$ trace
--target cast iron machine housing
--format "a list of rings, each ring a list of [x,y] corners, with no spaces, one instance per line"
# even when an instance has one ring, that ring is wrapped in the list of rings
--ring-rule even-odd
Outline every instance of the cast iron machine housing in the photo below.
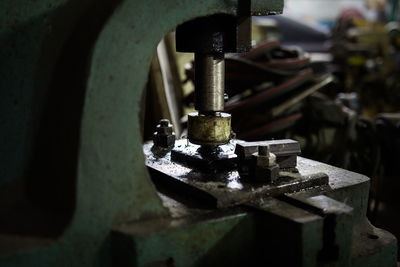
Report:
[[[223,34],[215,36],[224,50],[197,50],[198,40],[192,39],[199,68],[204,70],[204,79],[197,82],[207,93],[212,83],[214,96],[198,102],[199,117],[222,118],[221,101],[222,78],[207,80],[207,73],[222,72],[222,53],[247,48],[248,31],[242,31],[241,27],[248,28],[249,16],[282,13],[283,0],[215,0],[193,1],[156,0],[82,1],[24,0],[19,1],[3,1],[0,10],[0,70],[2,142],[0,146],[2,154],[0,184],[2,201],[0,245],[0,266],[195,266],[260,264],[283,265],[292,263],[299,266],[333,265],[348,266],[392,266],[395,262],[396,242],[392,235],[369,224],[365,216],[369,182],[364,176],[298,157],[299,150],[295,142],[289,140],[257,143],[227,142],[225,130],[218,145],[201,142],[205,154],[198,153],[196,144],[187,147],[187,140],[179,140],[174,144],[169,122],[160,123],[156,145],[140,143],[139,117],[141,96],[147,80],[150,63],[159,40],[178,25],[186,27],[201,17],[218,20],[218,25],[207,25],[212,32],[220,30]],[[279,179],[262,180],[266,174],[276,178],[277,164],[279,168]],[[159,190],[155,189],[145,166],[145,161]],[[175,177],[167,170],[167,166],[176,168]],[[182,198],[184,192],[190,193],[191,198]],[[200,166],[199,172],[190,166]],[[174,146],[174,157],[183,159],[171,159]],[[178,194],[171,191],[171,183]]]

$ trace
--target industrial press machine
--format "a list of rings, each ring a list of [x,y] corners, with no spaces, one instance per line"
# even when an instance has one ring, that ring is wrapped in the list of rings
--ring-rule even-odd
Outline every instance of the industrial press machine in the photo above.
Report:
[[[395,236],[371,225],[366,217],[370,179],[362,175],[300,157],[300,145],[294,140],[273,140],[250,142],[235,139],[231,129],[231,115],[224,112],[224,53],[246,52],[250,47],[250,24],[252,15],[270,15],[282,12],[283,1],[273,0],[135,1],[131,0],[109,1],[4,1],[0,9],[1,91],[3,103],[1,116],[3,145],[2,174],[0,182],[3,214],[0,237],[0,266],[222,266],[396,266],[397,248]],[[139,118],[141,96],[156,45],[164,35],[176,28],[177,51],[195,53],[196,112],[188,115],[188,138],[176,138],[169,120],[161,120],[155,131],[153,141],[141,144]]]

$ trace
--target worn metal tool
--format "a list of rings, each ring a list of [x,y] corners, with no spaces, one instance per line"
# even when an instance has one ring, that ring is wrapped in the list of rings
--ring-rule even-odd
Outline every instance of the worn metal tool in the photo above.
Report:
[[[188,115],[188,138],[193,143],[205,146],[214,146],[228,143],[230,139],[231,129],[231,118],[230,114],[224,113],[225,67],[224,53],[233,52],[244,52],[250,49],[250,20],[251,9],[250,1],[240,1],[239,14],[235,17],[220,15],[216,15],[204,18],[200,18],[177,27],[176,34],[177,51],[182,52],[191,52],[195,53],[195,108],[199,111]]]

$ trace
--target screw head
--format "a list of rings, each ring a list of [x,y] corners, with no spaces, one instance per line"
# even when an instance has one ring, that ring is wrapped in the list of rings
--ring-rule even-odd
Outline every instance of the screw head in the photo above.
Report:
[[[159,123],[161,127],[168,127],[170,124],[169,120],[167,119],[161,119]]]
[[[172,123],[171,125],[168,119],[163,119],[161,120],[160,120],[158,125],[156,126],[156,130],[158,134],[163,135],[171,135],[173,132]]]

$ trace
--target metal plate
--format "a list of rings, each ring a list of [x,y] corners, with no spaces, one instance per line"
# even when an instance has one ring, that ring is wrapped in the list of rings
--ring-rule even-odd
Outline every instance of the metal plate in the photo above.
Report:
[[[198,153],[199,145],[188,143],[188,139],[182,139],[180,140],[176,140],[175,145],[171,152],[171,160],[174,162],[179,162],[186,166],[192,167],[205,172],[211,173],[215,173],[219,171],[226,170],[232,170],[236,168],[237,156],[235,153],[235,144],[231,142],[227,144],[219,146],[219,153],[208,154],[207,156],[203,156],[202,153]]]
[[[285,193],[300,191],[307,188],[325,185],[330,181],[326,174],[322,173],[311,174],[309,173],[302,175],[301,170],[300,173],[280,172],[281,177],[276,184],[255,183],[240,176],[237,170],[211,172],[199,171],[179,163],[171,161],[171,152],[162,157],[155,157],[151,151],[152,143],[146,143],[143,147],[146,158],[146,164],[152,174],[152,178],[156,185],[167,186],[182,193],[190,197],[195,197],[213,206],[221,208],[241,204],[261,197],[276,196]],[[193,149],[190,144],[188,144],[188,149]],[[183,140],[178,140],[177,145]]]

